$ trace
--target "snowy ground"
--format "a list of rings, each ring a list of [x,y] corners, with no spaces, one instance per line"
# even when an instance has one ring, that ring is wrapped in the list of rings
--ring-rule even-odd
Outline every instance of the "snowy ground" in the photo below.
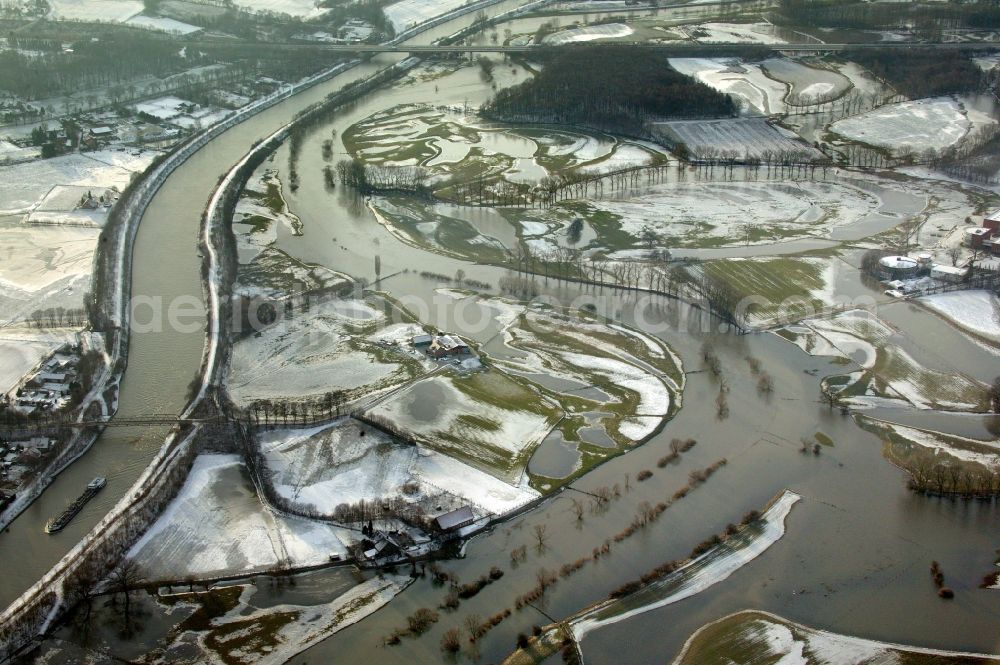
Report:
[[[957,326],[975,334],[995,342],[1000,342],[1000,298],[988,291],[977,290],[943,293],[923,297],[919,301],[951,321]]]
[[[45,197],[55,185],[77,185],[102,190],[114,186],[121,190],[129,183],[133,173],[143,171],[157,155],[156,151],[143,151],[141,155],[135,155],[130,151],[103,150],[87,153],[77,153],[10,166],[0,166],[0,216],[28,212]]]
[[[470,376],[438,375],[423,379],[366,412],[367,416],[386,419],[402,430],[413,435],[430,447],[475,463],[504,479],[516,482],[521,470],[517,460],[538,445],[561,415],[557,408],[536,398],[530,389],[497,370]]]
[[[777,663],[783,665],[882,665],[890,663],[919,662],[950,663],[979,661],[980,656],[994,662],[996,658],[974,654],[921,648],[876,641],[814,629],[762,611],[750,610],[728,616],[708,624],[697,631],[688,639],[672,665],[696,665],[709,654],[723,661],[732,661],[734,657],[742,662]]]
[[[53,307],[82,308],[84,294],[91,290],[91,276],[94,252],[98,241],[100,229],[63,226],[34,226],[0,221],[0,324],[23,319],[35,310]]]
[[[733,95],[741,102],[746,110],[759,114],[769,115],[786,112],[785,98],[788,92],[788,86],[767,76],[760,65],[755,63],[744,63],[737,59],[729,58],[669,58],[670,65],[680,72],[694,77],[709,86],[721,92]]]
[[[961,461],[980,465],[994,471],[1000,470],[1000,441],[994,442],[986,442],[914,428],[904,426],[892,423],[875,423],[876,427],[883,428],[914,444],[932,452],[935,456],[946,455]]]
[[[748,223],[754,227],[754,242],[768,242],[793,236],[828,237],[833,229],[848,224],[876,211],[881,203],[876,197],[857,188],[834,182],[784,182],[747,181],[743,182],[686,182],[651,186],[641,196],[619,200],[596,200],[585,203],[590,213],[615,220],[622,231],[637,238],[648,225],[674,246],[711,245],[745,241]]]
[[[849,382],[840,391],[843,404],[858,408],[877,406],[897,406],[906,402],[920,409],[936,409],[952,411],[976,411],[985,408],[985,388],[964,375],[954,372],[943,372],[925,367],[902,348],[892,342],[894,331],[879,319],[864,311],[854,310],[826,319],[808,320],[781,333],[812,355],[844,356],[859,364],[863,371],[851,373]]]
[[[24,375],[34,368],[45,358],[65,343],[75,342],[77,337],[74,331],[39,330],[20,328],[0,328],[0,394],[5,394],[15,386]]]
[[[602,24],[569,29],[550,34],[543,39],[543,43],[556,45],[574,42],[580,42],[604,39],[622,38],[633,34],[633,29],[624,23],[606,23]]]
[[[202,27],[189,24],[170,18],[155,16],[149,16],[141,14],[132,17],[126,23],[127,25],[176,34],[183,35],[187,35],[199,32],[204,29]]]
[[[783,39],[777,36],[775,26],[769,23],[710,23],[701,23],[694,26],[684,28],[685,32],[692,38],[703,43],[740,43],[777,44],[786,43]]]
[[[179,493],[149,530],[130,550],[129,555],[137,561],[150,579],[182,580],[190,576],[203,577],[234,575],[266,570],[276,566],[297,567],[320,564],[328,561],[331,552],[346,557],[346,545],[353,540],[353,532],[323,523],[275,515],[262,507],[238,455],[209,454],[199,456]]]
[[[533,490],[508,484],[475,468],[424,447],[403,444],[377,430],[349,418],[327,426],[302,430],[277,430],[263,434],[261,442],[268,468],[272,474],[277,491],[301,507],[312,506],[324,513],[332,513],[337,505],[401,497],[408,501],[424,504],[432,511],[437,505],[458,507],[469,503],[485,513],[502,515],[539,496]]]
[[[345,391],[348,398],[375,393],[399,384],[421,371],[421,363],[397,347],[387,347],[367,337],[376,334],[388,323],[385,314],[365,301],[334,299],[313,305],[306,311],[281,319],[258,334],[246,336],[234,344],[227,382],[230,397],[238,404],[245,406],[256,400],[267,399],[320,397],[330,390]]]
[[[919,154],[929,149],[939,151],[958,144],[968,135],[973,126],[973,122],[964,108],[952,98],[941,97],[904,102],[883,106],[863,114],[841,120],[832,124],[829,130],[848,139],[889,149],[899,154],[909,151]]]
[[[746,529],[665,577],[620,600],[606,602],[570,621],[571,629],[578,643],[589,632],[671,604],[677,603],[729,578],[735,572],[762,554],[785,534],[785,521],[792,508],[802,497],[787,489],[763,514],[758,523]]]
[[[760,118],[672,121],[654,124],[657,129],[664,132],[671,140],[683,142],[695,158],[719,157],[728,154],[742,158],[746,156],[760,158],[767,155],[788,154],[802,155],[809,159],[821,158],[823,154],[802,141],[795,135]]]
[[[50,11],[49,16],[54,19],[94,22],[124,22],[142,11],[144,6],[140,0],[49,0]]]
[[[392,25],[394,30],[397,34],[417,25],[459,8],[469,3],[469,0],[404,0],[384,7],[383,11],[386,18]]]

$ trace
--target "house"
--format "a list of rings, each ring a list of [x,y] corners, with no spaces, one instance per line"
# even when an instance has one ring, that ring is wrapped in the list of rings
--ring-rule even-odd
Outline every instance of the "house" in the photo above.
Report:
[[[475,517],[471,508],[467,505],[457,509],[440,515],[434,519],[435,526],[442,531],[447,532],[457,530],[469,525],[475,521]]]
[[[39,384],[50,383],[65,383],[67,379],[67,374],[60,372],[41,372],[34,377],[34,381]]]
[[[427,349],[427,354],[437,359],[463,355],[467,355],[472,352],[469,347],[461,339],[456,336],[450,335],[438,335]]]
[[[434,336],[427,334],[422,334],[411,337],[411,345],[416,348],[422,348],[429,347],[434,340]]]
[[[961,268],[937,264],[933,264],[931,271],[931,277],[938,280],[953,283],[963,282],[969,274],[969,267]]]
[[[41,452],[49,451],[53,444],[53,439],[46,437],[34,437],[23,442],[22,445],[26,448],[31,448]]]
[[[970,227],[965,229],[964,238],[964,243],[967,247],[974,248],[982,248],[985,242],[991,238],[993,231],[990,227]]]

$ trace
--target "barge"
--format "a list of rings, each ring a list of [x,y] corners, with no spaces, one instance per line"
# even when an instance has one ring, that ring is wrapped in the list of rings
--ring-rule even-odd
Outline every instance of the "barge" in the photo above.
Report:
[[[58,516],[50,519],[46,524],[45,529],[46,533],[54,533],[59,531],[65,527],[82,509],[91,498],[106,485],[106,479],[103,477],[96,477],[87,485],[83,493],[67,507],[65,511]]]

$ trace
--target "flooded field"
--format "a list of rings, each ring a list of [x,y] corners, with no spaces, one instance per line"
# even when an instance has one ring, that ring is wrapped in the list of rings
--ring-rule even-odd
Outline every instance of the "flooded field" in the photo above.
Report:
[[[351,292],[290,317],[291,328],[264,330],[235,343],[227,387],[234,404],[312,400],[334,390],[350,392],[359,413],[300,429],[274,420],[261,438],[263,473],[292,508],[327,520],[301,520],[263,508],[255,481],[237,455],[201,455],[183,491],[135,552],[175,587],[141,599],[146,619],[131,637],[103,629],[89,646],[145,662],[243,661],[254,648],[274,662],[440,662],[448,630],[462,631],[459,661],[500,662],[533,627],[568,620],[587,663],[668,663],[703,626],[747,609],[762,612],[752,630],[818,640],[808,629],[836,633],[835,653],[880,653],[881,643],[988,654],[999,651],[1000,592],[979,585],[995,569],[1000,519],[995,499],[951,498],[909,488],[919,465],[952,456],[995,478],[1000,466],[997,417],[986,413],[1000,349],[928,308],[893,300],[861,278],[857,255],[906,219],[922,216],[924,233],[945,232],[998,198],[981,190],[904,175],[843,169],[791,179],[738,166],[717,176],[702,168],[677,168],[667,150],[586,130],[482,124],[471,112],[493,94],[476,65],[440,67],[438,62],[357,100],[307,132],[295,153],[285,144],[258,169],[232,223],[241,251],[240,289],[279,298],[300,286],[327,294],[342,284]],[[364,520],[349,528],[326,523],[339,507],[387,503],[389,495],[435,513],[469,503],[483,531],[434,565],[404,563],[351,577],[340,564],[360,545]],[[771,303],[797,297],[814,313],[773,329],[781,311],[763,306],[745,335],[674,294],[657,293],[648,271],[627,288],[554,266],[562,250],[579,251],[589,265],[665,264],[692,285],[708,274]],[[634,163],[664,165],[659,178],[541,207],[454,200],[481,176],[508,183],[523,196],[552,174]],[[435,190],[364,195],[325,174],[348,157],[381,167],[422,168]],[[844,94],[850,81],[838,71],[776,59],[759,65],[781,80],[781,98]],[[412,338],[449,332],[466,341],[479,365],[431,359]],[[496,59],[495,85],[510,86],[531,75],[520,64]],[[65,626],[46,652],[52,663],[80,637]],[[284,577],[264,575],[270,568],[335,564],[333,568]],[[940,597],[928,570],[933,560],[944,571],[954,599]],[[682,21],[708,11],[694,7],[638,15]],[[551,17],[532,17],[497,26],[527,35]],[[552,260],[530,268],[511,264],[533,251]],[[243,131],[245,139],[288,115],[283,113]],[[701,37],[732,33],[733,26],[714,22]],[[701,263],[650,253],[659,245]],[[415,531],[387,517],[378,529]],[[949,247],[942,240],[927,249],[943,259]],[[839,298],[861,304],[825,312]],[[184,578],[209,577],[201,589]],[[740,23],[743,37],[763,34]]]

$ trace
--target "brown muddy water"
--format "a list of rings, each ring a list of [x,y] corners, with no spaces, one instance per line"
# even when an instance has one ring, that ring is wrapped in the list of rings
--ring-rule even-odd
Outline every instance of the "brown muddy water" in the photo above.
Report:
[[[819,628],[919,646],[992,652],[1000,651],[1000,591],[978,589],[983,576],[994,569],[995,551],[1000,545],[1000,517],[995,503],[927,499],[906,490],[905,475],[882,458],[880,440],[820,401],[820,377],[844,371],[829,359],[811,357],[774,334],[739,336],[718,331],[716,323],[690,328],[659,325],[676,305],[659,299],[645,305],[606,290],[588,294],[601,300],[598,312],[662,337],[682,356],[688,373],[681,412],[648,443],[604,464],[527,513],[503,523],[468,543],[464,558],[444,562],[443,568],[469,582],[496,565],[505,571],[504,577],[442,618],[427,634],[392,647],[381,642],[418,607],[437,607],[448,591],[423,577],[378,612],[294,658],[293,662],[441,663],[440,636],[473,613],[485,618],[509,607],[514,613],[478,643],[481,662],[499,662],[513,647],[518,633],[573,613],[665,561],[685,557],[696,544],[789,487],[804,498],[790,513],[784,538],[725,582],[689,599],[587,634],[583,647],[587,663],[667,662],[696,628],[727,613],[752,606]],[[303,222],[302,237],[280,230],[277,246],[298,259],[373,280],[375,255],[381,257],[382,275],[410,270],[382,280],[379,286],[396,296],[433,302],[437,283],[411,274],[423,270],[449,275],[462,268],[468,277],[496,285],[503,271],[426,252],[401,242],[373,219],[359,199],[340,188],[327,193],[322,178],[321,140],[376,112],[401,103],[478,104],[490,94],[471,67],[450,77],[448,87],[435,91],[435,81],[388,88],[360,100],[305,142],[298,166],[301,186],[287,201]],[[181,252],[193,250],[199,213],[211,182],[259,135],[295,110],[283,105],[221,136],[220,148],[178,171],[199,196],[162,200],[188,213],[170,224]],[[654,523],[613,548],[612,553],[552,587],[537,607],[514,610],[514,599],[534,586],[536,573],[584,557],[630,522],[641,502],[659,503],[687,482],[688,474],[724,457],[729,463]],[[886,311],[924,349],[950,349],[939,359],[959,371],[998,358],[927,311],[891,306]],[[702,369],[699,349],[707,337],[716,345],[730,390],[728,418],[719,419],[714,408],[719,382]],[[488,342],[497,329],[469,329],[456,314],[453,299],[428,309],[426,322]],[[589,491],[618,484],[623,496],[599,513],[588,511],[579,523],[572,511],[573,499],[589,504]],[[746,357],[756,357],[775,379],[774,394],[760,397]],[[663,469],[656,466],[674,438],[696,438],[697,446]],[[927,571],[932,560],[939,561],[956,599],[940,601]],[[581,290],[554,283],[541,285],[546,296],[569,305]],[[803,437],[813,442],[818,432],[834,441],[817,455],[799,453]],[[548,535],[544,547],[535,547],[532,529],[545,523]],[[514,567],[509,551],[527,544],[528,559]],[[846,275],[838,280],[850,292],[867,290]],[[155,371],[156,363],[135,360],[128,370]],[[152,647],[157,631],[149,631],[132,640]],[[287,169],[287,150],[280,150],[271,166]],[[166,272],[177,267],[137,263],[137,268]],[[200,360],[200,339],[184,353]],[[642,468],[654,473],[641,484],[634,478]],[[44,564],[20,572],[38,577]],[[2,582],[9,597],[20,583]]]

